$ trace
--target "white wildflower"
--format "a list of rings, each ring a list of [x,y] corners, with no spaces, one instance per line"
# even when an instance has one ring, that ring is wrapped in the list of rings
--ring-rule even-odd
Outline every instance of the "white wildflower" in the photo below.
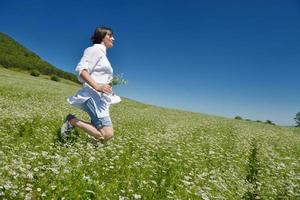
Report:
[[[27,174],[27,178],[32,179],[33,179],[33,173],[30,172]]]
[[[121,196],[119,196],[119,200],[126,200],[128,198]]]
[[[95,195],[95,192],[91,190],[85,190],[85,192],[91,194]]]
[[[141,199],[142,196],[138,194],[133,194],[134,199]]]
[[[203,192],[201,195],[202,199],[205,200],[209,200],[209,198],[207,194]]]

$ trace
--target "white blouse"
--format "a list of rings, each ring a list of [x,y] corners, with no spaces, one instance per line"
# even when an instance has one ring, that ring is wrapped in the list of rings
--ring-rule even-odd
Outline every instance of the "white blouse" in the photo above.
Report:
[[[81,73],[84,69],[88,71],[92,79],[98,83],[106,84],[110,82],[112,80],[113,70],[110,63],[107,58],[106,55],[106,48],[104,45],[100,44],[94,44],[94,45],[85,49],[84,53],[82,57],[75,70],[77,74],[78,80],[86,85],[84,81],[80,76]]]
[[[83,83],[83,88],[78,91],[75,95],[68,98],[67,100],[70,104],[74,106],[82,109],[82,106],[85,101],[92,98],[95,104],[96,110],[97,115],[99,118],[109,116],[109,108],[110,104],[107,103],[103,98],[103,94],[97,91],[93,88],[80,77],[81,73],[84,69],[88,71],[91,77],[95,82],[103,84],[108,84],[112,80],[113,74],[113,70],[109,61],[106,56],[106,47],[101,44],[94,44],[93,46],[86,48],[82,57],[75,70],[77,75],[78,80]]]

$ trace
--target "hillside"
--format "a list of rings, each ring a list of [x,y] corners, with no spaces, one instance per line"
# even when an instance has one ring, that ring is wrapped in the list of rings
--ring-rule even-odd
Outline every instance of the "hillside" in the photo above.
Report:
[[[24,47],[12,38],[5,34],[0,32],[0,66],[2,65],[3,67],[8,68],[21,69],[19,70],[31,71],[36,70],[45,75],[56,75],[62,78],[70,80],[78,83],[76,76],[74,74],[66,72],[55,67],[42,59],[36,54],[28,49]]]
[[[267,199],[300,199],[300,128],[285,128],[266,124],[229,119],[194,113],[162,108],[144,104],[124,98],[120,104],[112,106],[111,115],[115,129],[115,138],[107,143],[97,143],[77,129],[66,143],[61,143],[56,133],[67,113],[72,113],[80,118],[88,120],[88,115],[67,105],[66,98],[77,90],[78,86],[44,79],[0,68],[0,177],[0,197],[4,199],[156,199]]]

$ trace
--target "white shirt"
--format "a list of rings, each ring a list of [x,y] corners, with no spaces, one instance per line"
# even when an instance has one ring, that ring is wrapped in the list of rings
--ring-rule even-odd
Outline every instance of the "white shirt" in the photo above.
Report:
[[[82,57],[75,70],[77,75],[78,80],[83,83],[83,88],[78,91],[74,96],[68,98],[67,101],[72,105],[81,108],[84,102],[89,99],[92,98],[95,104],[97,116],[98,118],[109,116],[109,108],[110,104],[106,102],[103,98],[103,94],[100,92],[98,92],[82,79],[80,76],[81,73],[84,69],[87,70],[93,80],[98,83],[104,84],[108,84],[112,80],[113,76],[113,70],[109,61],[106,56],[106,47],[101,44],[94,44],[93,46],[86,48]]]
[[[84,53],[82,57],[75,70],[77,74],[78,80],[83,83],[84,83],[84,86],[88,86],[80,76],[81,73],[84,69],[88,71],[91,77],[95,82],[103,84],[107,84],[112,80],[113,72],[111,65],[106,56],[106,48],[104,45],[100,44],[94,44],[94,45],[85,49]]]

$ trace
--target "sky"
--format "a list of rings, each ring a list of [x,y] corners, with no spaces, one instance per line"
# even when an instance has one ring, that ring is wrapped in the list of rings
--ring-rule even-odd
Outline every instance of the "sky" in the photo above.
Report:
[[[101,26],[111,27],[114,31],[115,43],[113,48],[108,50],[107,54],[115,74],[122,74],[129,84],[116,86],[114,90],[118,95],[139,101],[148,104],[232,118],[239,116],[245,119],[258,120],[264,121],[269,120],[280,125],[295,125],[294,117],[300,110],[300,0],[212,0],[208,1],[196,0],[135,0],[97,1],[71,0],[67,1],[59,0],[0,0],[0,31],[7,34],[25,46],[56,67],[74,73],[75,68],[81,57],[84,49],[91,45],[90,38],[95,28]]]

